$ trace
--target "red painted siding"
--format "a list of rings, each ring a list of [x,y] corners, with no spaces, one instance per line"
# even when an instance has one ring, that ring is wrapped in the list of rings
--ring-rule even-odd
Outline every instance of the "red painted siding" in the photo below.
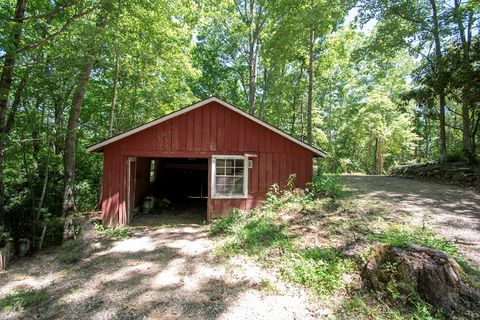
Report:
[[[296,185],[302,187],[312,179],[312,152],[251,120],[215,102],[213,102],[105,146],[104,151],[104,164],[102,209],[104,223],[108,225],[127,224],[126,205],[126,169],[128,157],[196,157],[209,158],[209,164],[212,155],[219,154],[244,155],[245,153],[252,154],[253,168],[249,170],[249,193],[247,199],[208,199],[208,217],[213,218],[227,214],[234,207],[249,209],[259,205],[264,199],[271,185],[276,183],[284,187],[290,174],[296,174]]]

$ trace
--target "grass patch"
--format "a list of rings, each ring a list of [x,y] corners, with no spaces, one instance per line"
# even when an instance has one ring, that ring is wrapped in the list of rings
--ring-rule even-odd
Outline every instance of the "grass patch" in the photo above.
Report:
[[[233,209],[230,214],[226,217],[224,217],[213,220],[210,226],[210,232],[212,235],[221,234],[231,234],[236,224],[239,223],[242,217],[242,213],[241,211],[237,209]]]
[[[412,308],[408,310],[400,310],[390,307],[389,305],[375,299],[371,295],[356,294],[343,300],[341,307],[341,316],[337,317],[340,319],[355,319],[400,320],[434,320],[441,319],[443,318],[432,313],[431,306],[424,302],[418,301],[414,303]]]
[[[286,226],[274,220],[273,218],[265,216],[259,216],[240,221],[238,223],[228,227],[224,230],[232,229],[229,236],[218,251],[225,256],[232,256],[236,254],[246,254],[250,256],[266,257],[271,250],[276,249],[283,251],[287,250],[292,247],[292,237],[287,234]]]
[[[345,275],[355,270],[355,266],[353,261],[344,257],[339,253],[330,249],[318,248],[301,250],[299,253],[291,253],[285,256],[282,263],[282,274],[288,281],[306,286],[315,292],[322,295],[331,293],[339,289],[344,288],[347,283]]]
[[[75,240],[69,240],[62,244],[62,245],[58,254],[58,259],[63,263],[73,263],[77,262],[81,259],[83,255],[83,251],[84,243],[82,240],[77,239]]]
[[[99,222],[95,223],[94,222],[94,227],[97,232],[105,236],[110,239],[120,239],[127,238],[133,236],[134,232],[130,227],[121,226],[119,227],[105,227]]]
[[[392,226],[379,233],[373,233],[368,236],[369,240],[403,248],[408,250],[410,244],[416,244],[443,251],[455,259],[465,272],[465,280],[470,284],[480,289],[480,272],[471,266],[463,257],[460,253],[457,245],[453,242],[441,237],[436,236],[434,232],[427,228],[412,228],[396,226]]]
[[[275,294],[277,295],[281,293],[279,291],[273,282],[266,278],[263,278],[260,283],[260,287],[262,291],[269,293]]]
[[[425,228],[408,228],[396,226],[391,226],[382,232],[369,235],[369,240],[403,248],[408,248],[408,244],[418,244],[427,247],[444,251],[456,259],[460,258],[458,247],[452,242],[446,239],[436,236],[433,231]]]
[[[312,192],[316,197],[323,198],[337,199],[345,196],[347,194],[344,190],[343,184],[341,181],[341,176],[337,174],[317,174],[312,179]]]
[[[38,306],[49,298],[48,293],[43,289],[39,290],[24,290],[8,294],[0,300],[0,308],[5,312],[19,311],[26,308]]]

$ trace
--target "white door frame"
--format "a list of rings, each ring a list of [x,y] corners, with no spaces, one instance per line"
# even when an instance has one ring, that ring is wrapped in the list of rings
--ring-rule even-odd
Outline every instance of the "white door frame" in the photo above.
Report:
[[[131,185],[131,163],[135,161],[135,170],[137,169],[136,164],[136,157],[128,157],[127,166],[127,219],[129,224],[130,222],[133,217],[133,213],[134,207],[132,209],[131,197],[131,195],[130,197],[132,191],[130,187]],[[133,199],[135,199],[135,189],[134,187],[133,194]]]

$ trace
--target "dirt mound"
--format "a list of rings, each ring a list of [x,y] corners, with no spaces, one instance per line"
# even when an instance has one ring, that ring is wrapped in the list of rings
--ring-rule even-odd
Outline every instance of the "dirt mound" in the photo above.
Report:
[[[373,253],[362,271],[362,278],[366,287],[385,294],[385,298],[394,305],[404,307],[415,302],[415,299],[420,299],[432,305],[436,311],[443,312],[448,315],[469,317],[474,313],[480,312],[480,293],[462,279],[463,271],[459,264],[447,254],[441,251],[413,244],[404,248],[380,245],[374,248]]]

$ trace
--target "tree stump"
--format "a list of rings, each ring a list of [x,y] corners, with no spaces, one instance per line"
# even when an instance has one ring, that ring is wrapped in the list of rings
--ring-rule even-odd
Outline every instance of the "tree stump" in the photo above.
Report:
[[[362,271],[362,278],[366,287],[384,294],[388,301],[394,305],[407,306],[411,303],[412,297],[417,297],[433,306],[434,310],[451,315],[468,317],[475,313],[480,311],[480,292],[462,280],[463,271],[461,267],[456,261],[443,251],[433,249],[414,244],[402,248],[384,245],[377,245]]]

